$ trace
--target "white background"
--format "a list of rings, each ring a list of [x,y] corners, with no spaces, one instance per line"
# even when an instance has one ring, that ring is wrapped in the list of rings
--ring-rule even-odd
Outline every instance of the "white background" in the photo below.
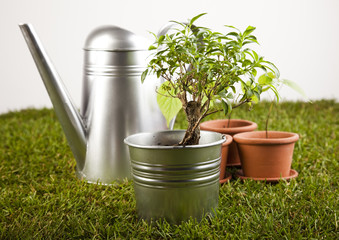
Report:
[[[80,106],[82,84],[83,46],[87,35],[97,26],[110,24],[125,28],[152,41],[152,37],[147,31],[156,32],[170,20],[184,21],[202,12],[209,13],[196,23],[221,31],[225,30],[223,25],[233,25],[243,30],[249,25],[257,27],[255,33],[261,45],[257,49],[261,55],[275,63],[281,71],[282,78],[293,80],[302,87],[310,99],[334,98],[339,99],[339,83],[338,79],[339,59],[339,0],[231,0],[197,0],[193,1],[175,0],[162,1],[158,0],[118,0],[8,0],[0,1],[0,113],[31,107],[52,107],[49,98],[24,40],[18,27],[18,23],[32,23],[70,93],[76,105]],[[297,100],[302,98],[297,94],[285,88],[280,93],[285,100]]]

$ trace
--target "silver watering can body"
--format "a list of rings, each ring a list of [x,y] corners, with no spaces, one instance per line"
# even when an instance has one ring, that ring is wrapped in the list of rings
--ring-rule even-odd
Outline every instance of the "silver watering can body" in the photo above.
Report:
[[[77,168],[76,172],[78,177],[88,182],[95,183],[109,184],[116,180],[120,180],[124,178],[130,178],[130,167],[128,150],[123,141],[125,137],[135,133],[167,129],[165,120],[156,104],[156,85],[161,84],[154,81],[141,85],[141,75],[146,66],[147,44],[145,40],[126,30],[115,26],[104,26],[93,31],[87,38],[84,49],[85,53],[82,104],[80,112],[76,109],[72,101],[33,28],[30,24],[19,24],[20,28],[30,50],[50,97],[57,116],[60,122],[77,163]]]

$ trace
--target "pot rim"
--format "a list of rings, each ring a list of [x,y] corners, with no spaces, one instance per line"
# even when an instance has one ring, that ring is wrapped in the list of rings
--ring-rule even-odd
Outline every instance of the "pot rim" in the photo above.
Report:
[[[210,124],[218,122],[223,122],[227,123],[228,121],[228,119],[215,119],[217,120],[212,120],[206,121],[200,124],[200,128],[201,126],[204,130],[217,132],[230,134],[234,134],[244,132],[252,131],[256,129],[258,127],[256,123],[248,120],[240,119],[230,119],[231,122],[239,122],[246,123],[249,125],[238,127],[231,127],[227,128],[219,127],[220,128],[215,127],[211,127]]]
[[[297,133],[280,131],[268,131],[269,138],[266,138],[266,131],[253,131],[255,132],[251,132],[239,133],[233,136],[233,138],[236,143],[252,145],[259,144],[263,145],[284,144],[288,144],[296,142],[299,138],[299,136]]]
[[[226,137],[226,141],[222,143],[222,146],[226,146],[232,143],[233,141],[233,137],[231,135],[227,134],[222,134]]]
[[[215,141],[210,143],[194,145],[178,146],[171,146],[151,145],[143,145],[135,143],[132,142],[134,138],[141,137],[139,136],[146,135],[144,136],[149,135],[159,134],[170,133],[174,134],[179,133],[185,133],[185,130],[164,130],[166,131],[148,132],[137,133],[129,136],[124,139],[124,143],[129,146],[145,149],[188,149],[201,148],[210,147],[218,145],[220,145],[226,141],[226,136],[220,133],[218,133],[211,131],[206,131],[202,130],[201,132],[207,132],[205,133],[216,135],[220,135],[220,140]],[[181,139],[177,140],[180,141]]]

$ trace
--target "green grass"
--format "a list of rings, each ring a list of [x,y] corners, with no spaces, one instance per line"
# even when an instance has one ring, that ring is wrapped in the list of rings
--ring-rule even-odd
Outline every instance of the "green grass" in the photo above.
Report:
[[[56,119],[53,111],[48,109],[37,110],[31,109],[0,115],[0,239],[104,239],[108,238],[135,239],[254,239],[262,238],[273,239],[339,239],[338,185],[339,119],[339,103],[329,101],[317,101],[312,104],[299,102],[295,103],[285,102],[276,106],[271,116],[270,129],[297,132],[301,138],[296,144],[292,168],[299,172],[299,177],[289,182],[281,182],[277,184],[266,184],[261,182],[233,180],[220,188],[219,205],[214,218],[207,218],[199,223],[192,220],[182,224],[172,226],[160,220],[150,225],[139,219],[136,214],[132,183],[127,181],[109,186],[88,184],[76,179],[74,170],[75,163],[60,126]],[[257,106],[255,110],[249,112],[244,108],[237,110],[232,117],[251,120],[258,123],[259,129],[263,129],[269,104],[264,103]],[[181,113],[175,128],[183,127],[184,118]],[[212,118],[223,118],[222,113]]]

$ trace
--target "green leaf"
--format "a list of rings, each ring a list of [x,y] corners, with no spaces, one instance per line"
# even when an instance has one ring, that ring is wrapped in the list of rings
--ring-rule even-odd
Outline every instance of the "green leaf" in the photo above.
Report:
[[[252,63],[250,60],[246,59],[242,62],[242,67],[245,67],[251,65]]]
[[[278,103],[279,102],[280,96],[277,89],[271,84],[269,84],[270,86],[270,88],[274,93],[276,97]]]
[[[170,121],[176,116],[182,107],[181,101],[177,98],[171,97],[174,96],[175,89],[171,88],[170,82],[167,81],[162,84],[158,90],[157,98],[157,102],[159,107],[167,122],[167,126],[169,126]],[[172,90],[166,90],[170,88]]]
[[[149,51],[152,50],[158,49],[154,46],[152,44],[148,49]]]
[[[232,92],[228,93],[226,97],[229,99],[233,99],[234,97],[232,93],[230,93]]]
[[[195,21],[202,16],[208,14],[206,13],[202,13],[194,17],[190,20],[190,26],[192,26]]]
[[[224,26],[235,29],[239,32],[241,32],[239,29],[233,26],[229,25],[224,25]]]
[[[141,82],[144,83],[144,81],[148,73],[148,69],[147,69],[142,73],[141,78]]]
[[[259,44],[256,37],[254,35],[250,35],[246,37],[245,38],[245,39],[251,41],[251,42],[255,42],[255,43]]]
[[[243,36],[245,37],[252,33],[256,28],[252,26],[248,26],[246,30],[244,31]]]
[[[257,70],[253,68],[252,71],[253,76],[255,77],[257,74]]]
[[[232,103],[231,103],[226,99],[222,98],[222,103],[224,114],[225,116],[230,113],[231,113],[232,109]]]
[[[276,77],[276,76],[273,72],[269,72],[267,73],[268,77],[270,77],[271,79],[275,79]]]
[[[266,69],[267,68],[275,74],[275,78],[279,78],[280,77],[280,73],[277,67],[272,62],[266,61],[263,60],[262,63],[266,63],[267,65],[264,66],[265,65],[263,65]]]
[[[262,92],[265,92],[269,90],[270,89],[269,85],[268,87],[262,88]]]
[[[290,80],[284,79],[282,80],[281,80],[283,84],[291,88],[297,92],[302,96],[309,101],[310,101],[309,99],[301,87],[296,83]]]
[[[244,46],[244,45],[253,43],[253,41],[245,41],[241,44]]]
[[[258,103],[260,100],[260,96],[258,92],[254,91],[254,94],[251,98],[251,99],[254,103]]]
[[[251,89],[247,89],[246,95],[248,96],[246,97],[252,97],[253,95],[253,91]]]
[[[257,61],[259,60],[259,58],[258,54],[254,51],[252,49],[252,52],[254,56],[254,60]]]
[[[218,94],[220,97],[221,98],[227,98],[227,94],[226,96],[227,93],[222,87],[223,90],[218,93]]]
[[[267,85],[271,84],[272,80],[273,79],[269,76],[267,75],[269,74],[265,74],[261,75],[258,79],[258,83],[261,85]]]
[[[231,32],[226,35],[227,36],[233,36],[237,38],[238,39],[240,39],[240,37],[238,33],[234,32]],[[237,44],[238,44],[238,43],[237,42]]]
[[[163,42],[165,38],[165,35],[162,35],[157,38],[157,42],[158,46],[162,45]]]

